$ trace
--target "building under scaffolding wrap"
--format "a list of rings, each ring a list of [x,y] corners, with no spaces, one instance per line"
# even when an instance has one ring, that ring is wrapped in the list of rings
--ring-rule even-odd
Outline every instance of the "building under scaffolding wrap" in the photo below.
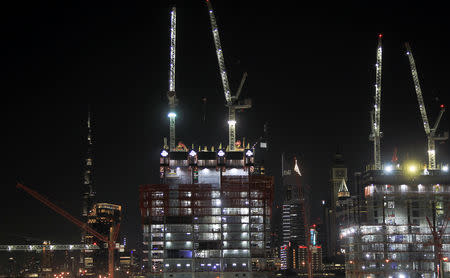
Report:
[[[442,170],[419,170],[418,164],[403,168],[386,166],[384,170],[367,170],[362,179],[367,215],[340,230],[340,239],[345,247],[346,261],[346,277],[450,277],[450,266],[447,262],[450,255],[450,227],[447,226],[449,214],[450,186],[450,177],[447,171]]]
[[[273,191],[273,177],[253,174],[253,154],[251,150],[245,150],[230,152],[221,151],[186,151],[170,152],[163,150],[160,157],[161,184],[146,185],[140,186],[140,205],[143,228],[144,252],[144,263],[150,276],[173,277],[256,277],[264,274],[270,245],[270,231]]]

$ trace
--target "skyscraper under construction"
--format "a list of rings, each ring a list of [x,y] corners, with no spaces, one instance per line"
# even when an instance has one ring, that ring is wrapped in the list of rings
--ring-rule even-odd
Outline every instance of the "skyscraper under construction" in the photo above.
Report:
[[[211,150],[196,151],[193,149],[173,152],[163,149],[160,156],[160,172],[161,184],[144,185],[140,187],[140,205],[143,229],[144,248],[144,262],[148,272],[153,276],[176,277],[256,277],[264,274],[270,243],[270,231],[273,190],[273,177],[254,174],[253,153],[251,149],[238,149],[234,151],[226,151],[221,148],[217,151]]]
[[[418,164],[410,163],[404,165],[386,166],[381,170],[369,170],[364,173],[363,177],[365,201],[367,205],[367,218],[361,221],[356,221],[342,228],[340,232],[340,238],[344,242],[346,257],[346,277],[447,277],[450,271],[450,266],[447,262],[450,255],[450,231],[448,224],[450,185],[450,177],[446,166],[433,170],[421,170]]]

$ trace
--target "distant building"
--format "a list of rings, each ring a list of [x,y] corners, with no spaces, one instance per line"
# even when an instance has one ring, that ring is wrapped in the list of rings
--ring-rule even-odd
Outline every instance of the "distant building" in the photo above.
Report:
[[[333,160],[333,164],[331,169],[330,186],[330,191],[331,193],[329,206],[327,209],[328,227],[327,234],[328,238],[327,243],[327,254],[329,259],[333,260],[337,259],[336,256],[342,256],[340,249],[338,245],[338,229],[339,223],[337,220],[337,209],[339,198],[338,193],[342,183],[342,180],[347,181],[347,169],[344,163],[343,155],[339,153],[335,153]]]
[[[83,165],[82,205],[81,210],[81,215],[84,223],[89,223],[89,216],[92,211],[95,199],[95,192],[93,180],[93,141],[91,121],[91,114],[88,110],[87,123],[87,134],[86,139],[87,149]],[[87,253],[87,257],[85,257],[85,251],[81,251],[79,259],[79,262],[82,269],[92,269],[92,259]],[[91,244],[90,239],[92,238],[86,231],[82,230],[81,233],[81,244]],[[91,251],[86,251],[88,253]]]
[[[290,243],[296,245],[305,245],[307,240],[306,235],[304,218],[303,217],[303,204],[306,200],[308,193],[305,193],[305,185],[301,184],[302,180],[300,171],[295,157],[292,161],[284,161],[283,166],[282,187],[284,190],[284,196],[281,208],[281,233],[282,245],[289,245]],[[299,186],[302,186],[303,196],[300,196]]]
[[[298,197],[298,191],[296,185],[287,185],[287,189],[285,199],[282,206],[282,233],[283,245],[291,243],[296,244],[305,244],[306,242],[304,225],[302,211],[302,206]]]
[[[88,223],[92,228],[101,234],[109,237],[112,227],[121,222],[121,206],[107,203],[95,203],[90,213]],[[103,248],[99,250],[85,250],[84,255],[84,264],[85,276],[102,275],[106,275],[108,272],[108,250],[104,242],[99,240],[91,234],[87,234],[85,237],[87,243],[97,245]]]
[[[304,245],[298,245],[289,244],[281,246],[280,251],[281,266],[281,270],[293,270],[297,272],[303,273],[307,273],[308,255],[308,247]],[[322,257],[322,250],[321,246],[317,245],[311,245],[311,263],[313,272],[321,272],[323,268]]]

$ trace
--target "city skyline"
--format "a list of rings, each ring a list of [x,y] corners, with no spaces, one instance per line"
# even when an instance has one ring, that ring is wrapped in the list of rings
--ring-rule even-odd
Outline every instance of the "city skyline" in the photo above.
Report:
[[[169,3],[159,0],[151,8],[94,4],[90,7],[36,3],[26,10],[14,5],[4,19],[7,27],[3,49],[5,64],[4,84],[11,93],[2,112],[7,140],[5,165],[6,177],[1,183],[8,198],[2,204],[2,216],[6,225],[0,233],[0,239],[14,235],[30,235],[47,240],[55,238],[62,243],[78,242],[80,233],[73,225],[14,187],[17,180],[33,188],[81,219],[82,184],[83,162],[87,148],[85,144],[87,107],[91,105],[94,145],[94,162],[93,177],[99,201],[118,203],[124,207],[123,228],[134,248],[140,241],[140,223],[138,207],[138,185],[158,182],[158,154],[163,145],[163,137],[169,136],[167,110]],[[353,5],[323,9],[319,7],[305,7],[297,14],[287,6],[214,1],[214,4],[232,88],[236,88],[243,72],[248,71],[248,79],[241,95],[254,99],[253,108],[237,115],[238,139],[254,142],[263,132],[264,123],[269,122],[271,159],[267,166],[269,175],[280,176],[281,151],[301,154],[298,158],[304,179],[312,188],[314,202],[328,197],[329,170],[334,152],[339,149],[343,154],[350,173],[361,170],[372,161],[372,143],[367,140],[370,132],[369,112],[373,103],[374,90],[377,34],[383,33],[383,77],[381,117],[382,143],[382,161],[390,161],[395,146],[402,161],[408,157],[426,162],[426,141],[410,71],[403,43],[409,41],[415,56],[429,119],[433,124],[441,104],[449,105],[448,65],[450,61],[448,32],[449,28],[444,12],[427,7],[376,6],[366,7]],[[177,123],[177,141],[203,146],[227,142],[227,114],[206,7],[202,0],[194,3],[178,3],[177,95],[180,101]],[[448,142],[437,146],[437,161],[450,159]],[[438,133],[449,129],[449,116],[445,112]],[[208,98],[206,123],[201,122],[203,97]]]

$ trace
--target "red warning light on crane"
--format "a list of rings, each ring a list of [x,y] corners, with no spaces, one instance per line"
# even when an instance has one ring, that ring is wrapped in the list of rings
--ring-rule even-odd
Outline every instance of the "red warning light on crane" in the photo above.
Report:
[[[440,108],[444,108],[444,104],[442,104],[441,103]]]
[[[380,39],[381,38],[382,38],[383,35],[381,33],[378,35]]]

